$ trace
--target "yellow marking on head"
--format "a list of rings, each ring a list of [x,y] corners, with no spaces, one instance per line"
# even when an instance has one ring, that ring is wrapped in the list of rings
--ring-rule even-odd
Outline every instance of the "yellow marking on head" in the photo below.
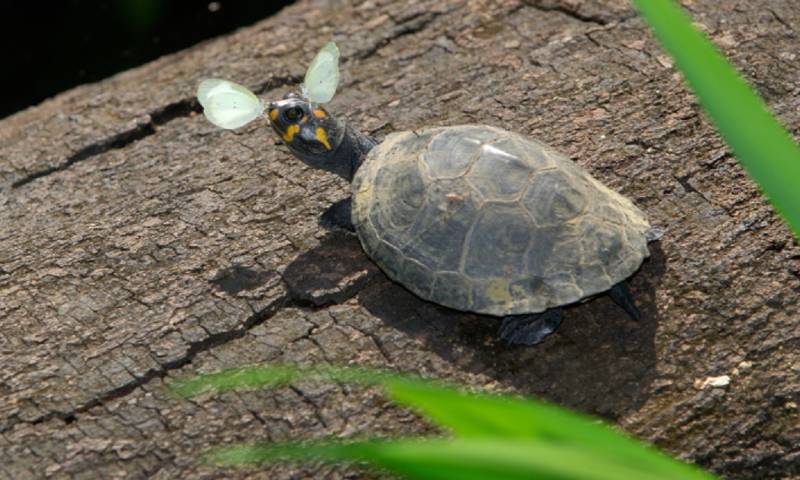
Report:
[[[269,111],[269,116],[272,121],[276,121],[279,113],[277,108],[274,108]]]
[[[310,118],[306,115],[304,115],[301,119],[299,123],[304,123]]]
[[[287,129],[284,135],[283,136],[283,140],[288,143],[292,142],[295,135],[299,132],[300,128],[298,124],[291,124]]]
[[[325,118],[326,116],[326,112],[320,109],[315,109],[313,112],[314,115],[319,118]]]
[[[331,150],[332,148],[329,142],[326,132],[322,127],[318,127],[315,132],[317,140],[324,145],[327,150]]]

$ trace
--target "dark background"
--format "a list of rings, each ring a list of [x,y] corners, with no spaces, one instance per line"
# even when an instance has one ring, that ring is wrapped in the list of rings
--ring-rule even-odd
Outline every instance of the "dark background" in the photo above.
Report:
[[[0,16],[0,40],[2,47],[2,94],[0,98],[0,118],[32,105],[76,85],[96,81],[169,53],[183,49],[198,42],[253,23],[274,13],[293,1],[289,0],[268,1],[240,0],[201,1],[191,0],[116,0],[82,1],[78,0],[34,1],[5,1]]]

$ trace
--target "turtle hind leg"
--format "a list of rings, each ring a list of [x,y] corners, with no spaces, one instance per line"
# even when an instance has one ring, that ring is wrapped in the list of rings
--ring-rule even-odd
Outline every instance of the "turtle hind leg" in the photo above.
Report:
[[[513,345],[518,344],[531,346],[539,343],[547,336],[554,332],[562,322],[562,312],[560,308],[553,308],[537,314],[517,315],[503,317],[501,325],[499,329],[499,336],[508,343]]]
[[[624,282],[620,282],[612,287],[608,292],[609,297],[629,315],[633,320],[638,321],[641,319],[641,313],[635,305],[632,294],[630,292],[627,286]]]
[[[319,221],[319,225],[329,230],[338,229],[346,230],[351,232],[355,232],[355,228],[352,219],[352,197],[349,197],[336,202],[332,205],[324,212]]]

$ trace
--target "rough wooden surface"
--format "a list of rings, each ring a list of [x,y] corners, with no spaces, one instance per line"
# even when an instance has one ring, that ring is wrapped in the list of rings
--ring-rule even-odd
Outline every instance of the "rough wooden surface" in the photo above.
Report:
[[[166,396],[162,387],[173,378],[249,362],[333,362],[388,367],[542,397],[608,418],[632,434],[731,478],[800,478],[800,250],[727,150],[642,22],[622,0],[437,1],[409,3],[369,0],[361,3],[303,1],[258,24],[96,84],[83,86],[0,122],[0,476],[7,478],[213,478],[222,474],[198,463],[198,454],[208,446],[235,440],[295,440],[333,436],[405,434],[430,430],[420,419],[387,403],[377,392],[340,385],[300,384],[278,390],[177,401]],[[314,52],[332,36],[342,46],[344,84],[330,109],[375,134],[430,125],[482,122],[529,134],[556,146],[609,185],[635,200],[666,233],[631,284],[645,315],[637,325],[604,297],[568,309],[563,328],[537,348],[508,348],[494,341],[497,320],[452,312],[418,300],[375,270],[352,237],[325,233],[316,219],[331,202],[346,196],[346,185],[330,175],[308,169],[290,157],[263,122],[235,133],[218,131],[197,114],[192,91],[200,77],[219,76],[245,83],[276,99],[295,85]],[[698,23],[741,69],[796,137],[800,131],[800,12],[794,0],[684,1]],[[227,478],[363,478],[367,474],[347,467],[287,466],[224,473]],[[726,388],[698,388],[703,378],[730,375]]]

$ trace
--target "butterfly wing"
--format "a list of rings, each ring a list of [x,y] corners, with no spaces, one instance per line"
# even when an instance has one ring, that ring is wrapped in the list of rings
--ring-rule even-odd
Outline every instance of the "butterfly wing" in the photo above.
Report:
[[[241,85],[221,79],[205,79],[200,84],[197,91],[197,97],[204,110],[204,114],[210,122],[219,127],[226,129],[234,129],[243,126],[256,118],[264,112],[264,104],[253,92]]]
[[[339,58],[339,50],[334,42],[328,42],[318,53],[307,70],[302,87],[302,94],[309,102],[316,103],[327,103],[334,97],[339,80],[339,70],[338,66]]]

